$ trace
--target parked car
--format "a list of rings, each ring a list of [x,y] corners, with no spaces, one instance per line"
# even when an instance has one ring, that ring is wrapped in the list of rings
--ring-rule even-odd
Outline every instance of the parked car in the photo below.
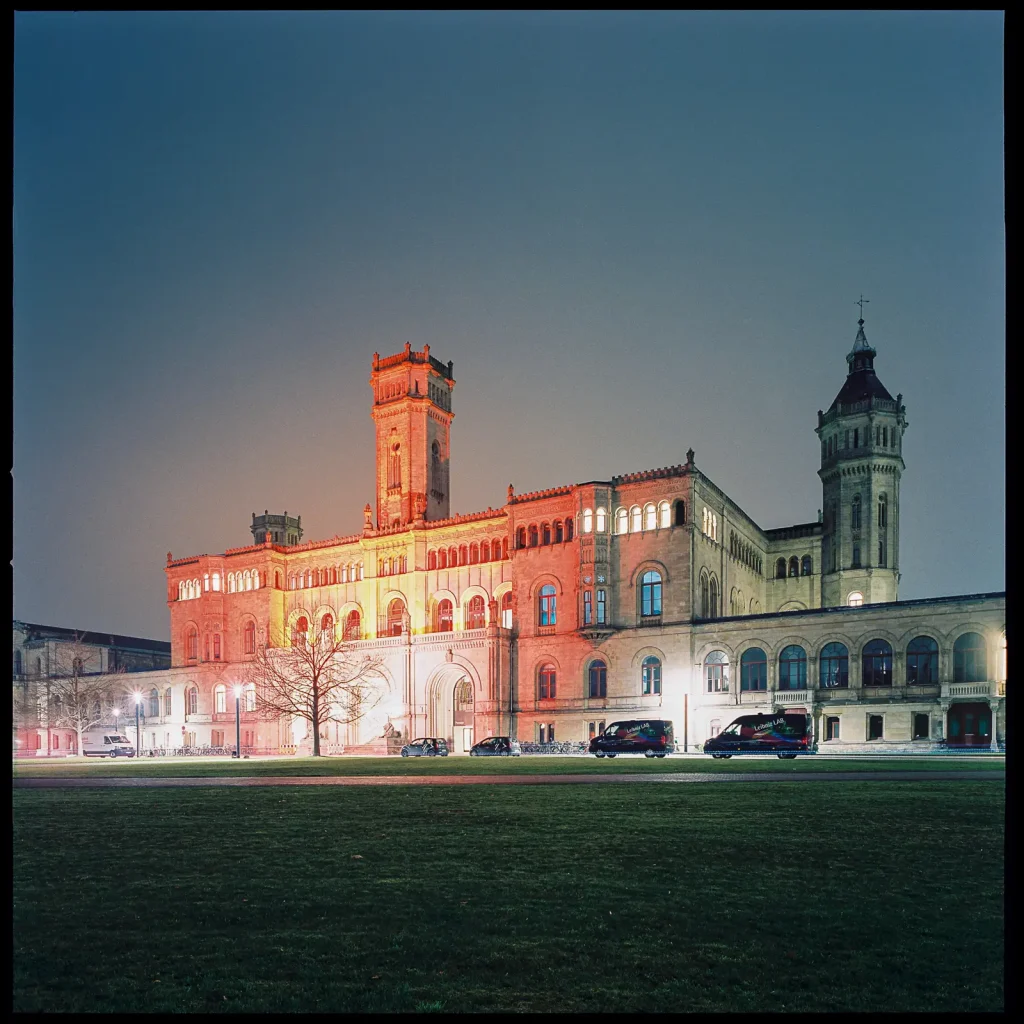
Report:
[[[449,753],[446,740],[442,738],[417,738],[402,747],[400,752],[402,757],[417,756],[437,756],[446,757]]]
[[[631,720],[611,723],[600,735],[594,737],[590,742],[588,750],[600,757],[614,757],[620,753],[643,753],[648,757],[664,757],[675,749],[672,721],[658,720]]]
[[[715,758],[728,758],[736,754],[776,754],[781,759],[793,759],[799,754],[815,753],[809,734],[809,716],[802,714],[757,714],[740,716],[716,736],[704,742],[704,752]]]
[[[521,756],[521,748],[518,741],[509,737],[490,737],[472,746],[469,752],[471,756]]]

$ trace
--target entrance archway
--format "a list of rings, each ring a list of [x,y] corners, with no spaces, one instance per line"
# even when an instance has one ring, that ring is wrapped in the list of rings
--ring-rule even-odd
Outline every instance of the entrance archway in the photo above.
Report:
[[[427,735],[446,739],[452,754],[467,753],[474,742],[475,681],[470,671],[461,665],[449,663],[438,670],[428,685]]]
[[[992,714],[988,704],[979,702],[964,702],[951,705],[947,714],[946,733],[948,746],[989,746],[991,742]]]
[[[453,741],[455,753],[468,753],[474,742],[473,732],[474,714],[473,683],[469,679],[464,677],[455,686],[453,692]]]

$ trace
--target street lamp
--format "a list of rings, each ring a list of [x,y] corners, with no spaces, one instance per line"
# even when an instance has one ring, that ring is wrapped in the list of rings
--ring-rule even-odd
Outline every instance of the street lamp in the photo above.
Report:
[[[136,729],[136,756],[141,758],[141,742],[140,719],[140,710],[142,699],[142,694],[136,691],[134,695],[135,705]]]
[[[121,711],[120,707],[114,707],[113,711],[115,726],[115,733],[119,735],[118,726],[118,717]]]
[[[233,757],[240,758],[240,699],[243,689],[239,686],[234,686],[234,692],[236,699],[236,746]]]

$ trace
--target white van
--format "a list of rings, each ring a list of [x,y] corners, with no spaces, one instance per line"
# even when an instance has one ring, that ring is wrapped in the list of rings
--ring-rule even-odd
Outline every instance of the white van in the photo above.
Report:
[[[96,730],[89,730],[83,734],[83,755],[88,756],[97,756],[116,757],[120,756],[133,757],[135,753],[134,747],[128,737],[115,732]]]

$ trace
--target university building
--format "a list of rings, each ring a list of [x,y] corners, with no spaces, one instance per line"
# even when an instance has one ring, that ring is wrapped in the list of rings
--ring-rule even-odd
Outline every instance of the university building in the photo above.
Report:
[[[682,464],[520,494],[510,486],[503,506],[460,515],[449,508],[454,369],[424,349],[374,357],[370,379],[376,451],[376,506],[366,505],[361,533],[303,541],[300,518],[267,513],[251,518],[252,543],[217,554],[166,559],[172,666],[148,683],[144,745],[232,743],[235,719],[233,693],[259,643],[287,644],[298,634],[327,628],[383,660],[390,694],[371,714],[354,725],[323,728],[324,749],[373,749],[389,725],[405,737],[444,736],[456,753],[490,734],[510,734],[527,741],[585,740],[613,720],[647,717],[670,718],[680,747],[693,748],[741,713],[790,711],[810,714],[820,750],[927,749],[941,744],[997,748],[1005,742],[1005,593],[989,593],[900,602],[900,483],[907,408],[879,381],[861,319],[840,391],[817,417],[823,509],[815,519],[771,530],[761,527],[697,466],[692,448]],[[305,722],[261,721],[247,699],[242,710],[243,746],[274,750],[310,749]]]

